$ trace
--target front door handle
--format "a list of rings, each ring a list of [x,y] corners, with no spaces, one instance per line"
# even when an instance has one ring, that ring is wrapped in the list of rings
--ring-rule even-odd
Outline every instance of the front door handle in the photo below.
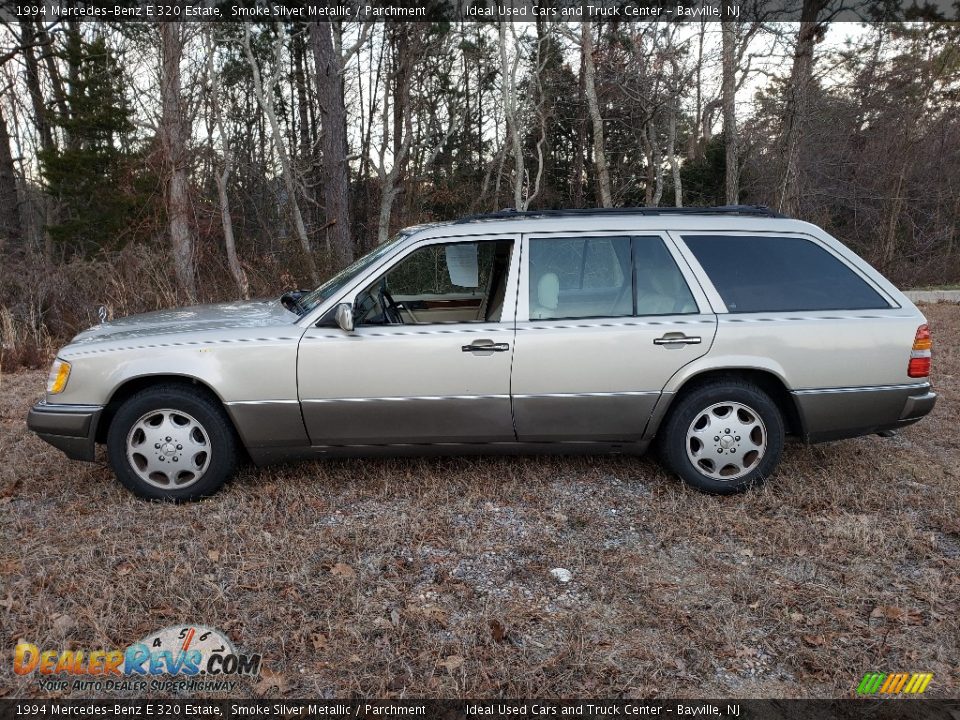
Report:
[[[508,343],[494,343],[489,340],[478,340],[471,344],[462,346],[462,352],[504,352],[508,351],[510,347]]]
[[[702,340],[701,336],[688,336],[679,332],[674,333],[668,333],[661,337],[654,339],[653,342],[656,345],[668,345],[691,344],[700,344]]]

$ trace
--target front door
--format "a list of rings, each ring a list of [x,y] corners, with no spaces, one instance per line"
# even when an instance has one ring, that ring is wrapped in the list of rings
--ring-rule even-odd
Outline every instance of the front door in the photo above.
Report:
[[[595,234],[574,236],[558,234],[526,236],[512,383],[514,415],[518,440],[562,442],[591,441],[633,442],[639,440],[666,381],[681,367],[706,353],[714,338],[717,320],[688,268],[682,272],[664,234]]]
[[[510,403],[510,368],[514,342],[516,286],[519,267],[514,236],[423,240],[405,251],[390,268],[365,285],[353,296],[355,330],[349,334],[334,326],[311,327],[302,338],[298,358],[298,381],[304,420],[313,446],[322,446],[505,442],[515,440]]]

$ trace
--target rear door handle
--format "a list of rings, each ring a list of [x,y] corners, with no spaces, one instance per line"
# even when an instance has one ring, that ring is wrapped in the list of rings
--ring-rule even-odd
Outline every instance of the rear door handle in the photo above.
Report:
[[[654,339],[653,342],[656,345],[667,345],[690,344],[701,344],[702,340],[701,336],[687,336],[682,333],[668,333],[661,337]]]
[[[508,351],[510,347],[508,343],[494,343],[489,340],[478,340],[471,344],[462,346],[462,352],[504,352]]]

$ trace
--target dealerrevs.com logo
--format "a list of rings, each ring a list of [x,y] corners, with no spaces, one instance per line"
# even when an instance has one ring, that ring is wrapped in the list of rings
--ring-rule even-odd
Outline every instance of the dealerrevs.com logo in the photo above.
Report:
[[[34,644],[22,642],[14,650],[14,671],[19,675],[38,674],[41,690],[143,691],[198,690],[204,691],[233,690],[237,684],[236,677],[256,677],[260,674],[261,654],[241,654],[222,632],[199,625],[169,626],[123,649],[105,650],[43,650]],[[75,676],[71,678],[53,677],[63,675]]]

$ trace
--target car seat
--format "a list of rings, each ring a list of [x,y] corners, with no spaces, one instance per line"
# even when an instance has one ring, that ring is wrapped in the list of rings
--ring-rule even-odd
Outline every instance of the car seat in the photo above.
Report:
[[[537,283],[536,301],[531,303],[530,314],[530,319],[543,319],[556,317],[559,303],[559,296],[560,284],[558,275],[552,272],[548,272],[541,275]]]

